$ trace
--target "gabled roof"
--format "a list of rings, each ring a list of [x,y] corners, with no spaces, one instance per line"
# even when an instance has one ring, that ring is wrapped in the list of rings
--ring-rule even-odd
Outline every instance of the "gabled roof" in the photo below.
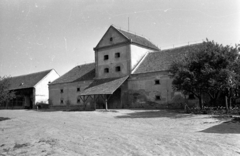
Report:
[[[18,76],[12,77],[10,79],[10,83],[9,81],[10,85],[9,90],[23,89],[27,88],[31,88],[33,87],[40,81],[48,74],[53,70],[51,69],[52,70],[40,71],[42,72],[33,73],[25,75]]]
[[[119,29],[116,29],[122,34],[133,43],[137,44],[138,45],[146,47],[151,49],[158,50],[156,51],[160,50],[159,48],[150,41],[147,39],[143,37],[129,32]]]
[[[95,63],[88,63],[90,64],[86,64],[78,66],[75,67],[68,72],[57,79],[50,84],[51,86],[52,84],[67,83],[74,82],[88,80],[93,80],[93,79],[95,76]]]
[[[200,46],[203,43],[197,43],[199,44],[194,44],[180,47],[171,49],[164,50],[156,52],[152,52],[148,53],[148,54],[138,67],[133,73],[134,74],[146,73],[150,72],[165,71],[169,70],[169,68],[171,64],[174,60],[177,60],[187,55],[190,51],[192,47]]]
[[[86,88],[82,93],[81,91],[80,95],[91,95],[108,94],[112,94],[127,80],[128,76],[124,76],[126,77],[118,78],[114,78],[100,79],[94,80],[92,84],[90,84],[88,88]]]
[[[97,50],[97,48],[103,39],[104,37],[111,28],[113,28],[115,30],[127,40],[127,42],[131,43],[147,48],[154,50],[159,51],[160,49],[152,43],[152,42],[145,38],[136,34],[134,34],[130,32],[122,30],[117,28],[112,25],[111,25],[101,39],[97,45],[94,49],[96,48]]]

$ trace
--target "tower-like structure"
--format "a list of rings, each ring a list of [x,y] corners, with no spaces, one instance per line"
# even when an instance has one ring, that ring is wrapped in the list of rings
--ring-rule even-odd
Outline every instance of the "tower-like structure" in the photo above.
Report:
[[[153,44],[145,38],[126,31],[124,31],[113,26],[110,26],[97,45],[94,49],[95,53],[95,65],[96,63],[95,77],[98,79],[109,78],[113,78],[126,76],[131,74],[131,73],[138,64],[141,59],[149,52],[154,51],[159,51],[158,47]]]

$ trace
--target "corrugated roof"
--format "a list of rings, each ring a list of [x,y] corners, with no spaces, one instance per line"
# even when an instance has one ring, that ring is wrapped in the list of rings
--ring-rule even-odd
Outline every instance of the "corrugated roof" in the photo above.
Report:
[[[52,69],[51,70],[41,71],[42,72],[33,73],[25,75],[17,76],[10,78],[10,85],[9,90],[14,90],[18,89],[31,88],[33,87],[49,73]]]
[[[186,55],[189,53],[191,48],[198,46],[199,46],[203,43],[199,43],[197,44],[189,45],[171,49],[164,50],[157,52],[153,52],[149,53],[138,67],[134,72],[133,74],[147,73],[149,72],[164,71],[169,70],[169,68],[171,64],[174,60],[177,60]]]
[[[81,81],[88,80],[92,80],[95,76],[95,63],[88,63],[90,64],[86,64],[78,66],[75,67],[68,72],[57,79],[50,84],[50,85],[53,84],[65,83]]]
[[[99,79],[93,81],[93,83],[89,85],[89,87],[79,94],[82,95],[91,95],[108,94],[113,94],[115,90],[116,90],[125,82],[128,77],[127,75],[126,77],[118,78]]]
[[[146,47],[156,50],[160,50],[160,49],[147,39],[143,37],[129,32],[119,29],[116,28],[117,30],[127,38],[130,40],[131,40],[131,42],[136,44],[141,45],[145,47]]]

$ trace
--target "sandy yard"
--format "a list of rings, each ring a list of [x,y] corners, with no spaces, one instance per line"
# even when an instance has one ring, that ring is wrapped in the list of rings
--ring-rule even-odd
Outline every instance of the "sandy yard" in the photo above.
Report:
[[[166,110],[117,110],[109,112],[105,112],[101,110],[90,112],[65,112],[61,111],[45,112],[39,112],[31,110],[0,110],[0,156],[8,155],[27,156],[40,155],[44,156],[49,155],[53,155],[57,156],[64,155],[74,156],[77,155],[87,155],[91,156],[98,155],[104,156],[127,155],[141,156],[160,155],[184,156],[191,155],[212,155],[216,156],[229,155],[229,156],[240,155],[240,123],[232,121],[228,119],[221,120],[214,118],[209,115],[195,115],[174,113]]]

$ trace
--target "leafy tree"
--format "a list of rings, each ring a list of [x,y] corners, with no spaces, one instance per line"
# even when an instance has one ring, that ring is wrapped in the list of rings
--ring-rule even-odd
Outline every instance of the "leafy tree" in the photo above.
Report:
[[[8,102],[14,98],[15,98],[15,93],[13,92],[11,92],[8,90],[10,86],[9,80],[10,82],[10,77],[5,77],[7,76],[1,77],[0,75],[0,105],[2,105],[6,104],[7,107]]]
[[[172,74],[173,80],[173,89],[177,90],[187,94],[191,93],[195,95],[199,100],[199,104],[200,108],[203,108],[203,102],[202,98],[203,94],[208,94],[210,98],[212,103],[216,105],[216,102],[220,94],[229,89],[235,87],[239,84],[239,70],[240,66],[238,54],[239,49],[237,47],[233,47],[220,45],[212,41],[205,40],[201,45],[189,47],[189,51],[188,55],[179,60],[173,62],[170,68]]]

